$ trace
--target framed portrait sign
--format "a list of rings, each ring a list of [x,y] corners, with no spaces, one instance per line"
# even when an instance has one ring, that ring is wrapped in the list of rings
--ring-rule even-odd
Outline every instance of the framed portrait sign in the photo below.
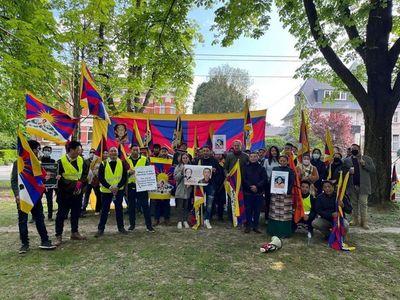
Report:
[[[215,154],[223,154],[226,150],[226,135],[213,135],[212,146],[212,148]]]
[[[208,185],[209,181],[211,180],[212,172],[212,166],[194,165],[184,165],[184,184],[187,185],[199,185],[204,186]]]
[[[271,194],[287,194],[288,190],[288,188],[289,172],[283,171],[274,171],[273,169],[271,177]]]
[[[41,165],[42,167],[50,177],[49,180],[45,180],[44,183],[45,187],[48,188],[57,188],[58,180],[57,182],[56,176],[58,175],[59,171],[59,167],[58,163],[42,163]]]

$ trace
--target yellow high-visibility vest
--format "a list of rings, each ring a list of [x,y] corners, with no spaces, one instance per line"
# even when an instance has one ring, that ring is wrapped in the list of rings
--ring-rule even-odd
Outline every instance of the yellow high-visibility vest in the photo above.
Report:
[[[105,161],[105,166],[104,175],[105,179],[110,186],[118,185],[122,177],[123,173],[123,166],[122,162],[118,157],[116,161],[116,166],[113,173],[109,162],[110,161]],[[101,185],[100,190],[101,192],[106,193],[111,193],[111,191],[107,188]],[[125,187],[121,187],[120,190],[121,190]]]
[[[77,162],[78,170],[74,167],[68,159],[66,155],[63,155],[60,159],[64,172],[61,174],[63,178],[67,180],[76,181],[80,180],[81,176],[82,176],[83,168],[84,161],[82,157],[80,156],[77,157]]]
[[[141,155],[136,164],[136,166],[133,165],[133,162],[131,158],[129,157],[127,160],[128,163],[130,167],[130,169],[135,169],[135,167],[144,166],[146,166],[147,160],[147,158],[142,156]],[[135,175],[133,174],[128,177],[128,184],[130,183],[134,183],[136,182]]]

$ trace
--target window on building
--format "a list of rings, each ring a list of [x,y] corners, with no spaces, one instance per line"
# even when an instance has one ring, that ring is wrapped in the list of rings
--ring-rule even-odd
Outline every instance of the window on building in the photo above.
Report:
[[[347,92],[339,92],[338,100],[347,100]]]
[[[393,135],[392,138],[392,149],[393,151],[397,151],[399,148],[399,135]]]
[[[331,97],[332,93],[332,90],[324,90],[324,98],[326,98]]]
[[[165,112],[165,105],[163,104],[161,105],[160,106],[160,112],[159,110],[160,114],[164,114]]]
[[[92,143],[93,135],[93,129],[91,128],[89,128],[87,134],[88,134],[87,138],[87,142],[88,144]]]
[[[398,113],[397,110],[394,114],[393,119],[393,123],[397,123],[398,121]]]
[[[174,105],[172,105],[171,108],[171,114],[175,114],[176,113],[176,109]]]

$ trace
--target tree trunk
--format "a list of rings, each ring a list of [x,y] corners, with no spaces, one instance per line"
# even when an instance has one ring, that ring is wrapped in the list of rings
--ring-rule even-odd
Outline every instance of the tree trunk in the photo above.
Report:
[[[392,108],[383,101],[374,103],[377,104],[363,108],[365,124],[365,138],[364,153],[372,158],[376,168],[376,173],[371,174],[372,189],[372,193],[369,199],[371,204],[380,205],[388,202],[390,198],[391,184],[391,152],[392,118],[394,111]]]

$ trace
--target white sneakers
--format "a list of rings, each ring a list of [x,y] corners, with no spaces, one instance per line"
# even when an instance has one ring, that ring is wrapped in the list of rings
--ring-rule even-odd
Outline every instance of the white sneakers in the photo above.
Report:
[[[207,229],[212,229],[212,227],[209,220],[207,218],[205,221],[204,219],[204,224]]]
[[[177,227],[178,229],[182,229],[182,222],[178,222]]]
[[[183,222],[184,228],[188,229],[189,227],[190,229],[190,227],[187,221],[185,221]]]

